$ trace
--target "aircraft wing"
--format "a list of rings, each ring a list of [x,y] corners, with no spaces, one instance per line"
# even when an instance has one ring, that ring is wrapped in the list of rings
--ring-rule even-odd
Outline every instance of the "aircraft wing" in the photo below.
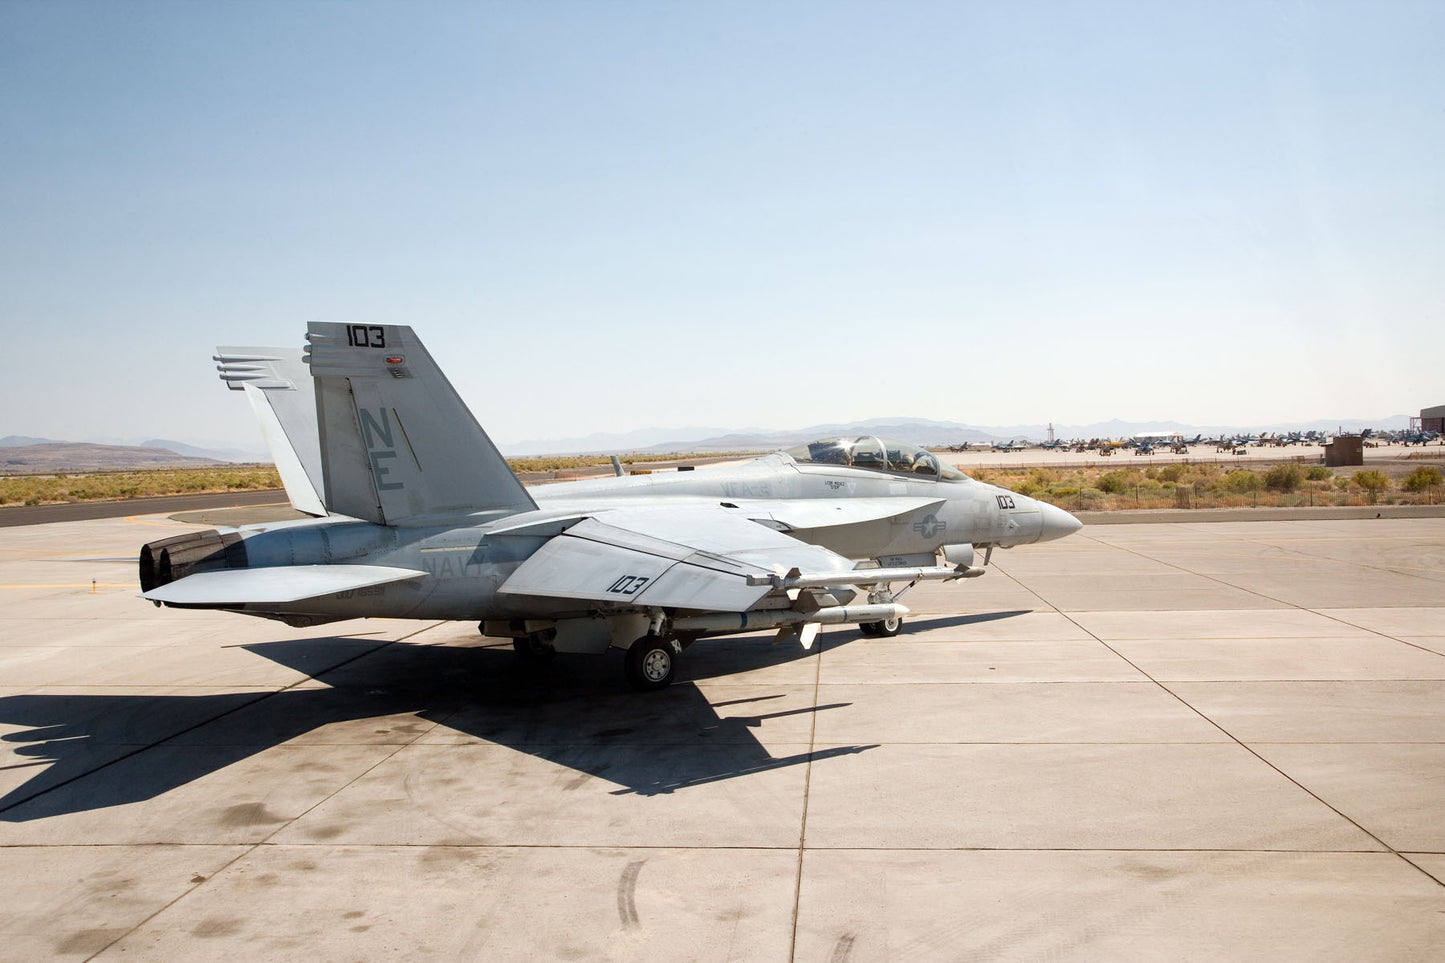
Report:
[[[183,605],[237,605],[246,603],[273,604],[293,602],[400,581],[426,577],[426,572],[410,569],[358,564],[354,565],[302,565],[250,568],[220,569],[192,574],[144,593],[142,597],[152,601]]]
[[[850,572],[854,561],[822,548],[806,544],[733,513],[716,508],[690,507],[612,510],[583,520],[544,544],[499,587],[500,593],[613,602],[622,605],[673,607],[706,611],[745,612],[774,590],[765,578],[795,569],[813,575]]]

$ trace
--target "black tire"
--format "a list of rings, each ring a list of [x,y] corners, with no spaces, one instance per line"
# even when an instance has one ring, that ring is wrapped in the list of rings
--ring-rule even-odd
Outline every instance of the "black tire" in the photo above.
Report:
[[[883,620],[872,624],[876,627],[876,634],[878,637],[889,638],[897,636],[900,632],[903,624],[903,617],[894,617],[894,618]]]
[[[658,691],[670,685],[675,675],[681,652],[675,643],[654,635],[647,635],[635,641],[627,651],[624,668],[628,684],[637,691]]]
[[[864,636],[875,637],[880,634],[879,629],[880,623],[876,622],[860,622],[857,627]]]
[[[556,657],[556,650],[550,645],[535,636],[526,636],[512,639],[514,650],[522,662],[529,664],[542,664],[550,661]]]

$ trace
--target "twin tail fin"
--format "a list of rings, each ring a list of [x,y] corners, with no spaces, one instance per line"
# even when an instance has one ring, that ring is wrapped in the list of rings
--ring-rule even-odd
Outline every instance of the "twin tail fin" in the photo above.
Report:
[[[410,326],[310,323],[305,356],[314,384],[324,502],[329,511],[388,525],[424,524],[434,519],[483,513],[498,517],[536,509],[536,505]]]

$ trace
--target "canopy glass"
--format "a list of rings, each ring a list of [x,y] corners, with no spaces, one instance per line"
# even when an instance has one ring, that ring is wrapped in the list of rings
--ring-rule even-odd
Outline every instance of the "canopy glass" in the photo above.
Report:
[[[833,464],[863,469],[948,481],[961,481],[967,479],[965,475],[924,448],[906,443],[869,436],[856,436],[821,440],[787,449],[786,453],[798,463]]]

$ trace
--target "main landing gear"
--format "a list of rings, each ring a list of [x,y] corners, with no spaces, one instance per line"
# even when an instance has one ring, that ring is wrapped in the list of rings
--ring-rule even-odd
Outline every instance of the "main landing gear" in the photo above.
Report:
[[[514,638],[513,643],[514,650],[524,664],[539,665],[552,661],[556,656],[556,651],[551,642],[555,635],[555,629],[550,634],[546,632],[540,632]]]
[[[675,641],[650,633],[634,641],[627,650],[624,667],[626,679],[632,688],[639,691],[653,691],[665,688],[673,681],[681,652],[681,646]]]
[[[884,620],[858,623],[858,627],[864,636],[890,638],[897,636],[900,632],[904,621],[902,615]],[[915,580],[896,593],[891,590],[891,586],[885,583],[878,583],[871,587],[868,596],[868,604],[883,604],[894,603],[917,583]]]

